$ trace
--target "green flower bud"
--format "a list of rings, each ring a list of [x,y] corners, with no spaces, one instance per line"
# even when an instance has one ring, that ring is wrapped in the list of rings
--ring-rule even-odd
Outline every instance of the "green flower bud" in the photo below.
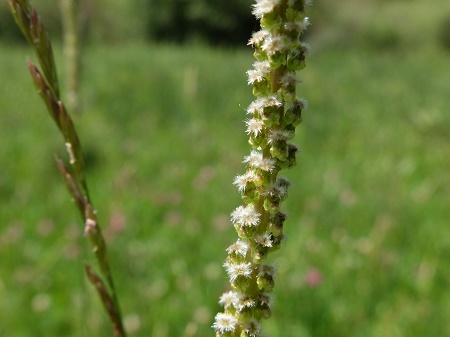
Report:
[[[249,140],[249,144],[255,149],[264,147],[267,145],[267,137],[263,134],[259,134],[256,136],[250,136]],[[265,121],[264,124],[266,125]]]
[[[256,187],[261,187],[264,183],[264,176],[261,174],[257,174],[255,179],[253,180],[253,184],[254,183]]]
[[[266,211],[271,214],[274,214],[278,212],[279,210],[280,205],[279,202],[273,201],[275,202],[270,201],[269,199],[265,199],[264,202],[263,206]]]
[[[269,93],[270,91],[270,82],[266,80],[265,80],[258,82],[254,82],[253,87],[253,95],[256,96],[260,95],[263,93]]]
[[[287,143],[284,141],[276,141],[270,148],[270,152],[273,157],[278,159],[281,161],[285,161],[287,158],[289,154],[288,147]]]
[[[295,71],[303,69],[306,65],[305,60],[305,56],[303,48],[299,48],[294,51],[290,53],[289,54],[287,58],[287,67],[289,71]]]
[[[269,31],[273,30],[275,31],[279,30],[279,29],[282,24],[282,20],[276,11],[274,11],[274,12],[266,14],[262,19],[261,17],[260,23],[261,27]]]
[[[269,58],[270,66],[273,68],[277,68],[281,66],[286,64],[286,62],[287,62],[285,53],[281,52],[277,52],[272,55],[269,56]]]
[[[266,277],[258,277],[257,280],[257,285],[260,290],[265,291],[271,291],[273,288],[275,283],[274,282],[273,278],[268,276]]]
[[[289,168],[296,165],[296,156],[299,151],[299,148],[295,145],[291,143],[289,143],[288,146],[288,150],[289,154],[287,159],[289,167]]]
[[[267,54],[261,50],[259,49],[255,49],[255,52],[253,54],[254,58],[258,61],[265,61],[267,58]]]
[[[244,202],[248,204],[257,200],[259,197],[260,196],[258,191],[254,186],[254,184],[249,184],[247,185],[251,185],[243,191],[241,197]]]

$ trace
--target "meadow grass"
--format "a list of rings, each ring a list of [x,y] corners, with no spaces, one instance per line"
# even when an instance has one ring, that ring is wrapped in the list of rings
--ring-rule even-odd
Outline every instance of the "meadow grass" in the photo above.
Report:
[[[285,225],[288,241],[274,259],[280,268],[273,319],[265,324],[271,336],[299,337],[352,336],[396,337],[449,336],[450,296],[447,290],[450,277],[450,235],[448,229],[450,190],[450,152],[448,80],[448,53],[430,48],[413,53],[391,50],[380,53],[349,48],[323,50],[310,58],[298,94],[307,98],[311,106],[295,139],[302,148],[298,166],[286,173],[293,184],[284,209],[291,215]],[[203,47],[149,46],[134,44],[127,46],[87,48],[82,93],[83,113],[75,119],[87,155],[88,177],[93,201],[108,239],[114,273],[130,336],[212,336],[211,325],[218,308],[217,298],[226,288],[226,274],[221,265],[235,234],[228,215],[241,201],[231,182],[235,175],[243,172],[242,158],[248,151],[244,126],[245,109],[252,99],[244,74],[253,61],[250,50],[215,50]],[[27,49],[11,46],[0,51],[0,87],[0,217],[2,221],[0,241],[0,336],[110,336],[108,323],[90,286],[84,281],[82,261],[91,257],[82,234],[82,226],[54,165],[53,153],[64,153],[62,142],[34,90],[23,61]]]

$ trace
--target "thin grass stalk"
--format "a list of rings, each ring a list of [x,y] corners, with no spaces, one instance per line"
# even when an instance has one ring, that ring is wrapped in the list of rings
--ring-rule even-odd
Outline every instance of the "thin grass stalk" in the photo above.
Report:
[[[60,5],[63,28],[63,39],[65,60],[66,80],[65,86],[67,106],[70,111],[74,113],[80,113],[79,98],[80,72],[80,45],[79,22],[78,14],[79,12],[79,0],[60,0]]]
[[[122,321],[120,308],[110,267],[106,244],[95,212],[89,195],[88,187],[85,177],[85,170],[82,147],[73,122],[60,98],[60,91],[51,43],[48,35],[35,9],[29,0],[8,0],[9,7],[19,27],[34,50],[41,67],[42,71],[29,59],[27,61],[29,70],[38,93],[45,103],[52,118],[63,136],[70,163],[71,171],[66,167],[61,159],[56,158],[57,165],[67,187],[74,200],[76,205],[85,224],[85,235],[89,237],[93,247],[93,251],[100,268],[101,275],[106,281],[107,287],[98,275],[87,265],[85,270],[88,278],[95,287],[109,316],[113,326],[115,337],[126,337]]]

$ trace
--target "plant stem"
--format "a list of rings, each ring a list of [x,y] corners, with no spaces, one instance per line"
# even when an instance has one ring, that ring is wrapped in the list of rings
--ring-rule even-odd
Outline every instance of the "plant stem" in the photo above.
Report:
[[[295,97],[298,80],[295,73],[304,67],[304,60],[308,50],[308,45],[299,41],[300,35],[310,23],[304,13],[305,0],[257,0],[253,7],[253,14],[260,20],[261,30],[253,34],[249,42],[255,49],[254,55],[256,59],[253,69],[248,71],[248,83],[253,85],[253,93],[257,99],[246,109],[251,116],[246,122],[249,141],[253,149],[243,162],[247,164],[246,172],[236,177],[234,181],[246,206],[240,206],[231,213],[231,219],[240,239],[227,248],[228,256],[224,265],[230,279],[231,290],[222,295],[219,302],[224,308],[224,312],[217,314],[213,326],[217,337],[263,337],[261,321],[271,316],[272,297],[270,293],[273,289],[276,267],[264,263],[269,253],[278,249],[284,240],[283,225],[287,217],[280,209],[281,203],[287,196],[287,190],[290,184],[286,179],[277,176],[280,171],[295,165],[298,148],[290,142],[295,133],[295,128],[302,122],[301,113],[306,107],[306,100]]]

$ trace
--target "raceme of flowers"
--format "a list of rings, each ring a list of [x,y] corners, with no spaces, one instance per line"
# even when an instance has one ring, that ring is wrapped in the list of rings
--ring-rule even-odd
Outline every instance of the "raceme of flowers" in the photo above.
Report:
[[[296,88],[299,81],[296,72],[305,67],[305,58],[310,49],[308,44],[300,41],[301,34],[309,25],[309,19],[305,15],[305,6],[310,5],[312,1],[300,0],[256,0],[252,12],[260,22],[261,30],[253,34],[248,43],[254,47],[255,61],[251,70],[247,71],[249,85],[253,86],[254,101],[249,105],[246,111],[249,116],[245,123],[250,144],[253,148],[243,162],[246,166],[246,171],[234,179],[233,183],[241,194],[244,204],[236,208],[231,214],[231,220],[239,237],[237,241],[227,248],[228,255],[224,266],[229,278],[231,289],[221,296],[219,302],[224,311],[216,315],[213,326],[217,337],[263,337],[261,321],[270,317],[273,299],[270,293],[273,287],[277,268],[264,262],[269,253],[278,249],[284,240],[283,228],[287,215],[280,210],[281,202],[286,199],[290,184],[288,180],[278,176],[280,170],[294,166],[299,148],[291,142],[295,134],[296,127],[302,122],[302,111],[308,107],[305,99],[296,97]]]

